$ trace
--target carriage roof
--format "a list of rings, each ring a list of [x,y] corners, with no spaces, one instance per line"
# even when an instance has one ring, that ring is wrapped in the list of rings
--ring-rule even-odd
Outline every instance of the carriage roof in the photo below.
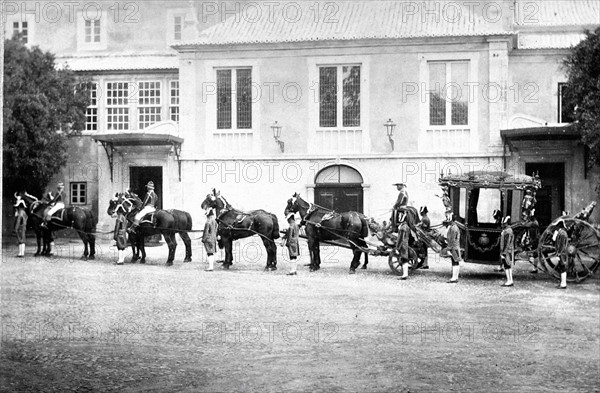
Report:
[[[539,177],[520,174],[510,174],[506,172],[498,171],[491,172],[485,171],[473,171],[455,175],[451,174],[440,177],[439,182],[440,186],[449,186],[463,188],[488,188],[511,189],[537,189],[541,187],[541,183]]]

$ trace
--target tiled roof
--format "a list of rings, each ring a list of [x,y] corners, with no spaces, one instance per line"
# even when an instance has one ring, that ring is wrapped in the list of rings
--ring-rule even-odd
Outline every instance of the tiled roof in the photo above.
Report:
[[[56,62],[59,68],[67,66],[72,70],[77,71],[112,71],[135,70],[152,70],[175,69],[179,69],[179,62],[176,55],[164,54],[125,55],[122,54],[98,54],[100,55],[69,57],[57,57]]]
[[[276,2],[277,8],[271,13],[264,9],[259,19],[249,9],[247,13],[230,17],[223,22],[202,31],[197,40],[174,45],[175,47],[190,45],[217,45],[263,43],[276,43],[341,40],[429,37],[482,36],[510,33],[503,28],[501,23],[487,23],[481,18],[474,15],[472,19],[467,16],[471,14],[465,8],[461,12],[461,17],[457,18],[449,7],[446,14],[440,11],[448,3],[458,6],[461,2],[451,1],[437,1],[430,4],[440,8],[432,15],[426,14],[423,8],[409,13],[410,6],[425,7],[424,2],[386,1],[347,1],[325,2],[302,1],[296,2]],[[316,12],[315,3],[321,12]]]
[[[600,1],[596,0],[539,0],[535,1],[529,0],[519,0],[517,6],[519,12],[515,20],[517,27],[524,26],[540,27],[545,26],[573,26],[596,25],[600,24]]]
[[[585,34],[579,33],[559,33],[561,34],[553,33],[520,33],[518,39],[518,49],[567,49],[577,45],[581,41],[585,38]]]

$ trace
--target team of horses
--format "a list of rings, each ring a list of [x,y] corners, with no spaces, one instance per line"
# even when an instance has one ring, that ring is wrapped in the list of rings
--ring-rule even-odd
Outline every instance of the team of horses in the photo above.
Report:
[[[117,247],[122,252],[130,242],[132,250],[132,262],[146,263],[145,238],[149,236],[160,235],[164,238],[169,250],[166,265],[173,265],[177,244],[175,235],[179,234],[186,248],[184,263],[192,261],[191,240],[188,232],[193,232],[191,215],[187,212],[175,209],[154,211],[142,218],[136,230],[132,232],[126,230],[142,207],[142,200],[132,192],[116,193],[109,203],[107,214],[118,219],[114,230]],[[350,263],[350,273],[354,273],[359,266],[361,253],[366,256],[362,269],[367,269],[368,259],[366,239],[370,230],[369,219],[357,211],[337,212],[304,200],[296,193],[288,200],[284,210],[285,217],[291,213],[298,213],[301,217],[307,239],[310,258],[310,271],[319,271],[321,263],[320,243],[330,241],[342,241],[352,249],[353,257]],[[281,236],[277,216],[273,213],[263,210],[242,211],[234,207],[214,188],[200,205],[203,210],[214,209],[218,228],[218,247],[225,250],[225,258],[222,262],[224,269],[229,269],[233,262],[233,241],[253,236],[259,236],[267,252],[267,259],[265,270],[272,271],[277,269],[277,245],[275,241]],[[84,244],[83,259],[95,259],[95,237],[97,220],[89,209],[71,206],[60,210],[54,214],[47,226],[42,225],[48,203],[26,193],[22,192],[14,195],[25,202],[31,225],[35,232],[38,246],[36,255],[52,254],[53,232],[71,228],[77,231]]]

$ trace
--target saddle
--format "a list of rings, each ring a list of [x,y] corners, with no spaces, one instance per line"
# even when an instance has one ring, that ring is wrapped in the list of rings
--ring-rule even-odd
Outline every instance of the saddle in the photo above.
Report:
[[[322,217],[321,222],[327,221],[332,219],[339,215],[338,213],[334,212],[330,212],[328,213],[327,213]]]
[[[64,215],[66,208],[62,208],[53,213],[52,217],[51,215],[51,220],[63,221],[64,219]]]
[[[155,215],[156,211],[154,212],[149,213],[142,217],[141,221],[140,219],[140,224],[145,223],[149,223],[154,226],[156,225],[155,220]]]

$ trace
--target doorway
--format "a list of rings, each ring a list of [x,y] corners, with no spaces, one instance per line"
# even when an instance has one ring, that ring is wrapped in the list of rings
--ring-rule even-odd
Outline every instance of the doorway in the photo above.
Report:
[[[325,168],[317,174],[315,181],[315,203],[326,208],[340,212],[355,211],[363,213],[363,189],[362,185],[363,181],[362,177],[359,172],[349,166],[341,165],[336,165]]]
[[[539,174],[542,186],[536,193],[537,204],[536,205],[536,216],[541,227],[547,227],[552,221],[552,220],[561,216],[565,208],[565,165],[562,161],[557,163],[526,163],[525,170],[528,175],[534,174]]]
[[[154,190],[158,197],[158,204],[157,209],[162,209],[162,188],[163,190],[162,181],[162,166],[132,166],[130,169],[130,189],[135,193],[143,200],[147,190],[145,186],[149,181],[153,181],[156,190]]]

